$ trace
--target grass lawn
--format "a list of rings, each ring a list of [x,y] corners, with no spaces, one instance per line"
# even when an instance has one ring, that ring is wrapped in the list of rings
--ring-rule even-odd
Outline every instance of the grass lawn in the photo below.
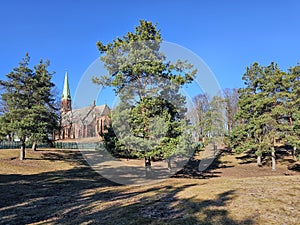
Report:
[[[209,224],[277,224],[300,224],[300,172],[287,170],[287,159],[278,160],[277,172],[272,172],[268,162],[262,169],[255,166],[254,159],[228,154],[222,155],[203,176],[192,178],[186,178],[189,176],[179,176],[167,179],[159,183],[142,186],[121,186],[109,181],[102,177],[87,165],[78,151],[74,150],[64,150],[45,149],[35,152],[27,150],[26,160],[22,161],[18,160],[18,150],[0,150],[0,224],[125,224]]]

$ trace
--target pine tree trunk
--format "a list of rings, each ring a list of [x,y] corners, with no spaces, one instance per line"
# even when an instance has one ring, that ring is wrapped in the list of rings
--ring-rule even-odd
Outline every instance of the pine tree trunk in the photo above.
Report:
[[[262,150],[260,145],[258,149],[259,154],[257,156],[257,166],[261,167],[262,165]],[[259,138],[259,143],[261,143],[261,135]]]
[[[275,151],[275,147],[273,146],[271,151],[272,161],[272,171],[276,171],[276,164]]]
[[[216,156],[217,152],[217,146],[215,142],[213,146],[214,156]]]
[[[22,142],[20,152],[20,160],[24,160],[25,158],[25,144],[26,143]]]
[[[276,171],[276,162],[275,147],[275,138],[273,138],[273,145],[271,149],[272,164],[272,171]]]
[[[171,158],[170,156],[167,160],[168,166],[168,170],[172,170],[171,159]]]
[[[296,160],[296,155],[297,147],[295,146],[294,145],[292,154],[294,159]]]
[[[145,166],[146,178],[150,178],[151,176],[151,161],[150,157],[145,157]]]
[[[262,165],[262,156],[260,153],[257,157],[257,166],[261,167]]]
[[[32,146],[32,150],[35,151],[36,151],[37,147],[37,146],[36,142],[33,142]]]

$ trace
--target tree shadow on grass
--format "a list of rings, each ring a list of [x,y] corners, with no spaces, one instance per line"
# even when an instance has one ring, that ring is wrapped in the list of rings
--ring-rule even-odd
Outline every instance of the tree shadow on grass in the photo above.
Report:
[[[288,166],[296,162],[296,161],[292,156],[292,149],[289,148],[285,146],[283,147],[276,147],[276,162]],[[244,151],[244,155],[235,157],[239,162],[239,164],[255,164],[257,161],[257,157],[255,153],[255,150],[249,150],[245,152]],[[263,152],[262,155],[262,164],[265,165],[266,165],[270,164],[272,159],[271,154],[270,152]]]
[[[226,205],[234,198],[235,194],[234,190],[227,191],[220,194],[214,199],[206,200],[199,200],[196,196],[200,195],[196,192],[194,197],[182,198],[178,197],[178,194],[188,188],[198,185],[197,183],[183,184],[174,184],[168,185],[160,184],[141,187],[123,186],[119,186],[103,178],[99,175],[89,168],[75,168],[70,170],[53,172],[22,176],[20,175],[0,175],[1,184],[0,187],[1,198],[0,205],[0,224],[17,224],[40,223],[45,222],[53,224],[149,224],[234,224],[253,224],[252,220],[248,219],[244,221],[236,221],[229,217]]]
[[[0,200],[0,224],[23,224],[32,223],[45,220],[56,217],[60,212],[73,207],[78,207],[84,204],[89,204],[87,202],[80,200],[82,192],[104,187],[113,187],[117,185],[105,179],[88,167],[80,167],[69,170],[66,170],[29,175],[19,175],[15,174],[9,175],[0,175],[0,191],[1,195]]]
[[[105,224],[109,225],[118,224],[130,224],[134,225],[143,224],[150,224],[154,225],[159,224],[192,224],[190,225],[201,224],[205,225],[222,224],[234,225],[243,224],[251,224],[255,223],[250,218],[242,221],[236,221],[229,216],[225,206],[234,198],[234,190],[224,192],[218,195],[216,199],[206,200],[200,200],[194,197],[182,199],[176,195],[185,189],[197,184],[193,184],[191,185],[169,186],[161,187],[158,191],[157,189],[158,195],[143,197],[134,202],[125,206],[118,205],[105,208],[104,210],[89,214],[90,222],[98,224]]]
[[[130,186],[121,186],[102,177],[85,163],[79,164],[72,169],[28,175],[8,174],[10,175],[0,175],[0,224],[19,224],[40,223],[63,224],[153,224],[234,224],[253,224],[252,220],[236,221],[230,218],[226,209],[227,204],[234,198],[235,194],[234,190],[227,191],[220,194],[214,199],[206,200],[202,200],[198,198],[202,193],[197,193],[192,197],[178,197],[179,194],[186,189],[201,184],[190,182],[187,184],[180,184],[180,180],[176,182],[154,184],[136,187]],[[46,154],[44,160],[49,156],[52,160],[53,155]],[[60,157],[56,160],[68,160],[70,159]]]
[[[215,157],[210,158],[206,159],[196,159],[193,155],[183,169],[179,171],[173,176],[171,177],[178,178],[190,178],[205,179],[219,177],[221,173],[222,172],[215,171],[216,169],[221,168],[227,168],[234,167],[231,165],[226,165],[230,163],[231,162],[225,161],[221,161],[220,158],[223,154],[231,154],[225,149],[220,149],[218,153]],[[207,165],[203,164],[204,168],[202,166],[202,170],[199,170],[199,165],[201,164],[202,160],[206,160],[208,161]]]
[[[218,167],[219,161],[216,159],[214,160],[210,166],[203,171],[199,171],[199,165],[201,162],[201,160],[193,158],[191,158],[181,171],[179,171],[171,177],[176,178],[185,178],[202,179],[206,179],[210,178],[219,177],[220,172],[212,171]]]
[[[245,164],[249,164],[256,163],[257,156],[256,156],[254,151],[247,151],[246,150],[245,155],[239,156],[234,157],[240,162],[238,163],[242,165]]]

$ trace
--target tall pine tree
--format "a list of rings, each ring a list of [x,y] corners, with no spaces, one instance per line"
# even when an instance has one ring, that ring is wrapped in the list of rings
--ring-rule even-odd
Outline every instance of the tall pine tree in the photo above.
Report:
[[[285,101],[285,113],[288,126],[286,128],[286,132],[285,141],[293,147],[293,155],[295,159],[300,156],[300,150],[299,152],[300,146],[300,65],[295,66],[290,68],[286,76],[284,84],[287,90],[287,95]]]
[[[295,95],[292,94],[294,85],[290,75],[280,70],[277,64],[273,63],[267,66],[261,66],[257,63],[255,63],[249,67],[243,77],[245,83],[245,87],[239,90],[240,94],[239,105],[239,110],[236,119],[240,120],[241,123],[235,128],[231,136],[231,140],[234,148],[239,152],[249,149],[255,150],[257,157],[257,164],[261,166],[261,157],[263,152],[270,152],[272,159],[272,169],[276,171],[276,142],[277,140],[282,142],[289,143],[295,142],[295,134],[292,122],[297,114],[294,106],[296,100]],[[293,143],[295,146],[297,143]]]
[[[140,156],[145,158],[145,164],[148,171],[151,167],[151,158],[161,155],[165,158],[173,154],[179,141],[181,135],[183,135],[185,127],[183,123],[186,111],[185,104],[185,98],[180,94],[180,89],[183,85],[193,81],[196,70],[193,70],[193,66],[183,61],[178,60],[176,63],[166,62],[166,58],[160,51],[160,46],[162,39],[160,32],[155,25],[150,22],[141,20],[140,25],[135,28],[135,32],[129,32],[122,38],[117,38],[110,43],[105,45],[100,42],[96,43],[101,54],[101,59],[109,73],[108,75],[93,79],[94,82],[105,86],[110,86],[114,88],[115,92],[120,98],[123,105],[120,107],[122,115],[128,113],[121,118],[128,118],[123,122],[129,124],[125,131],[118,131],[120,139],[126,143],[129,151],[138,152]],[[112,115],[113,124],[117,122]]]
[[[6,75],[6,80],[1,81],[1,85],[4,89],[2,95],[2,99],[5,103],[7,107],[7,110],[1,119],[2,126],[1,128],[3,132],[10,136],[17,136],[20,140],[21,143],[20,156],[21,161],[25,158],[25,147],[26,141],[37,142],[46,140],[50,134],[52,134],[53,130],[57,128],[57,118],[53,104],[53,95],[51,94],[51,90],[54,85],[51,81],[52,74],[48,72],[47,67],[49,66],[49,62],[44,63],[41,61],[33,70],[29,68],[30,57],[27,53],[25,58],[20,62],[18,67],[14,68],[13,71]]]

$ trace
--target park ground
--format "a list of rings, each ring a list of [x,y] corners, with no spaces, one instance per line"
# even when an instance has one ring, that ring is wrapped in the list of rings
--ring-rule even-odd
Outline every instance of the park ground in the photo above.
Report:
[[[255,155],[240,155],[224,152],[220,155],[206,172],[200,174],[196,169],[199,158],[195,157],[183,170],[173,177],[157,183],[137,186],[118,185],[102,177],[87,165],[79,151],[72,150],[43,149],[38,151],[27,150],[27,159],[23,161],[18,160],[18,150],[0,150],[0,224],[116,224],[120,225],[124,224],[192,224],[226,224],[230,225],[241,224],[300,224],[300,172],[296,170],[289,170],[287,166],[294,162],[290,156],[284,155],[279,157],[276,171],[271,171],[270,162],[266,158],[264,166],[259,168],[255,164]]]

